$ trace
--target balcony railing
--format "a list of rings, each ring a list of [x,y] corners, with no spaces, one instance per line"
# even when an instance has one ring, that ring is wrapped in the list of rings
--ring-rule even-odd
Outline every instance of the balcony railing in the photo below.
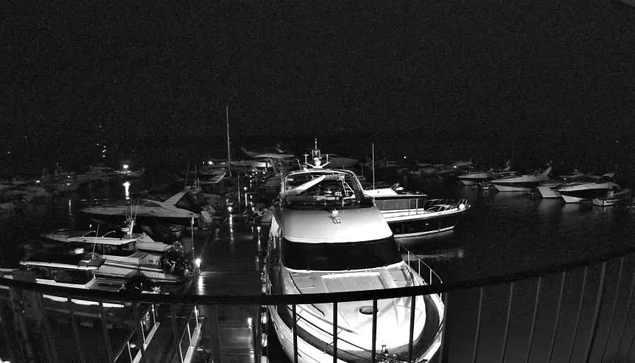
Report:
[[[380,300],[443,293],[446,310],[442,346],[433,360],[442,362],[631,362],[635,337],[635,319],[632,315],[635,283],[635,246],[589,258],[517,272],[453,282],[442,282],[427,265],[420,265],[411,253],[405,252],[405,257],[425,277],[429,277],[434,284],[415,287],[322,294],[289,295],[217,296],[141,294],[137,295],[119,294],[40,285],[0,278],[0,358],[14,362],[180,362],[265,361],[278,361],[270,341],[275,337],[264,307],[288,305],[295,319],[299,305],[322,303],[333,304],[333,319],[337,319],[337,304],[352,301],[370,301],[375,308]],[[372,333],[373,350],[364,361],[373,362],[393,359],[383,355]],[[336,329],[328,351],[332,352],[327,361],[338,362],[338,333]],[[245,341],[232,340],[223,333],[232,329],[246,331]],[[305,361],[297,352],[297,329],[293,327],[293,361]],[[63,296],[68,299],[52,308],[44,295]],[[74,303],[70,300],[95,302],[95,306]],[[377,328],[376,309],[373,315],[373,333]],[[227,321],[234,317],[239,324],[231,325]],[[409,357],[413,356],[411,331]],[[285,361],[286,357],[281,354],[277,358]]]

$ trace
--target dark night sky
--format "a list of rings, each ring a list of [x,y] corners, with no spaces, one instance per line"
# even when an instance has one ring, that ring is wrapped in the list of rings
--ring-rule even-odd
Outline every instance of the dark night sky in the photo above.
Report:
[[[601,154],[605,162],[614,151],[631,155],[628,145],[635,133],[635,9],[613,0],[460,1],[303,2],[119,1],[48,2],[27,0],[6,2],[1,30],[2,48],[0,128],[1,143],[31,158],[43,157],[47,162],[89,160],[95,144],[104,138],[110,145],[119,144],[122,150],[135,149],[139,155],[195,157],[224,149],[224,106],[229,105],[235,144],[270,144],[300,135],[303,143],[315,136],[341,141],[341,153],[359,153],[373,139],[385,150],[408,154],[420,160],[475,156],[503,161],[512,154],[527,161],[558,157],[574,164]],[[102,136],[96,128],[100,123],[106,131]],[[171,155],[165,150],[186,149]],[[443,145],[453,145],[444,156]]]

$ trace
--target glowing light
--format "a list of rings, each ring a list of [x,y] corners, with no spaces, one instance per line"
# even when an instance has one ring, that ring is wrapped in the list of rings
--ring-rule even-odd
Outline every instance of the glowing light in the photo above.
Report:
[[[252,326],[252,319],[253,318],[249,317],[247,319],[247,324],[249,327],[250,329]]]
[[[195,261],[196,267],[199,268],[200,268],[201,263],[201,259],[200,258],[196,258]]]
[[[213,161],[209,160],[211,161],[208,161],[208,165],[213,165]]]
[[[121,167],[125,170],[128,170],[129,166],[130,165],[125,164]]]
[[[129,190],[130,186],[130,182],[127,181],[122,184],[124,188],[125,198],[127,200],[131,199],[130,198],[130,192]]]
[[[464,210],[466,208],[465,204],[461,203],[460,203],[458,207],[460,211],[461,210]]]

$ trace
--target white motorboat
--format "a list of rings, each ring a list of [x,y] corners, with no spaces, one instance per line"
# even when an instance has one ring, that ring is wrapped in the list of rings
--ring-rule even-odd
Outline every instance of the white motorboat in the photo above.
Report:
[[[81,212],[89,215],[95,219],[102,220],[114,223],[120,223],[125,221],[131,213],[131,208],[139,223],[144,224],[152,223],[159,220],[166,224],[172,224],[189,225],[192,218],[198,219],[202,210],[202,206],[199,200],[193,193],[188,190],[183,190],[166,198],[163,197],[158,194],[148,194],[142,198],[132,201],[122,201],[109,203],[105,203],[94,206],[83,208]]]
[[[3,268],[0,272],[0,277],[18,280],[34,282],[40,284],[90,290],[97,290],[115,292],[121,291],[125,285],[125,280],[106,280],[97,278],[95,272],[103,265],[104,260],[101,256],[91,253],[84,253],[83,248],[67,253],[44,253],[36,254],[20,262],[20,268]],[[43,297],[52,301],[63,302],[69,301],[66,297],[45,294]],[[87,301],[73,299],[73,302],[84,305],[89,305]],[[110,307],[123,307],[122,303]],[[89,303],[97,306],[97,301]]]
[[[412,237],[441,232],[452,230],[470,207],[469,202],[465,199],[446,199],[428,198],[426,194],[404,193],[400,185],[396,184],[389,188],[369,189],[364,190],[364,194],[371,196],[396,237]]]
[[[186,281],[192,274],[194,267],[190,259],[185,256],[182,246],[178,242],[172,245],[154,241],[145,233],[131,233],[134,226],[134,219],[126,228],[126,232],[113,230],[100,235],[98,229],[85,231],[81,230],[62,230],[41,234],[43,238],[64,244],[71,244],[81,246],[86,250],[99,254],[105,261],[96,274],[103,277],[126,278],[135,273],[140,273],[156,283],[180,283]]]
[[[619,185],[612,181],[612,175],[605,175],[596,181],[581,181],[569,183],[560,187],[558,191],[566,203],[579,203],[585,201],[590,201],[595,198],[606,196],[609,191],[619,191],[620,189]]]
[[[154,294],[158,292],[152,282],[145,279],[139,275],[132,276],[126,279],[118,279],[99,277],[97,273],[103,265],[104,259],[96,253],[85,253],[82,248],[72,250],[56,251],[52,253],[39,253],[21,261],[19,268],[0,268],[0,277],[51,286],[63,287],[84,290],[94,290],[115,293],[141,293]],[[114,297],[112,301],[106,300],[101,302],[77,298],[70,298],[64,295],[46,293],[42,295],[44,308],[53,313],[72,314],[77,317],[101,319],[105,308],[107,310],[109,321],[116,324],[128,324],[132,315],[131,304],[118,301]],[[142,309],[146,310],[149,307],[144,304]],[[69,303],[73,303],[72,309]]]
[[[263,289],[268,294],[290,294],[327,293],[420,286],[428,283],[403,260],[391,230],[381,213],[362,189],[358,179],[352,171],[321,168],[319,149],[313,151],[315,164],[310,168],[283,174],[279,200],[272,208]],[[378,310],[374,312],[371,301],[343,302],[337,303],[337,362],[370,362],[374,354],[378,361],[388,355],[393,362],[407,361],[411,328],[413,339],[413,362],[426,362],[433,358],[441,343],[444,305],[439,295],[416,296],[413,327],[410,323],[412,297],[378,300]],[[296,305],[297,318],[294,322],[291,305],[268,306],[268,312],[279,341],[290,360],[294,361],[293,324],[297,326],[297,349],[299,362],[321,362],[334,360],[333,339],[333,303]],[[376,351],[372,352],[372,328],[374,314],[377,320]]]
[[[567,184],[583,179],[587,174],[582,173],[576,169],[572,174],[562,175],[556,179],[551,179],[541,182],[537,187],[537,189],[541,195],[542,198],[547,199],[557,199],[562,197],[558,189],[566,184]]]
[[[553,167],[549,166],[541,173],[532,175],[510,176],[492,180],[491,182],[495,187],[498,190],[502,192],[526,192],[538,186],[541,182],[546,180],[551,172],[552,168]]]
[[[619,191],[615,192],[611,190],[604,196],[593,199],[593,205],[604,207],[617,205],[620,204],[632,204],[632,189],[626,188]]]
[[[474,185],[481,185],[494,177],[491,172],[487,171],[475,170],[477,171],[471,171],[465,174],[460,175],[456,178],[460,183],[467,186]]]

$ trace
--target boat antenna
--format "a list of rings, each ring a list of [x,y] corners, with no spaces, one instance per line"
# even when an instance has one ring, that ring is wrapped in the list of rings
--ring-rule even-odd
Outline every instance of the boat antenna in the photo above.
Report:
[[[374,141],[372,144],[371,150],[372,148],[372,160],[371,158],[372,166],[372,188],[375,189],[375,156],[374,145]]]
[[[226,106],[226,127],[227,147],[227,164],[229,172],[229,176],[232,177],[231,166],[231,161],[230,142],[229,115],[228,106]]]
[[[184,185],[184,189],[187,188],[187,181],[189,172],[190,162],[189,160],[187,165],[186,172]]]

